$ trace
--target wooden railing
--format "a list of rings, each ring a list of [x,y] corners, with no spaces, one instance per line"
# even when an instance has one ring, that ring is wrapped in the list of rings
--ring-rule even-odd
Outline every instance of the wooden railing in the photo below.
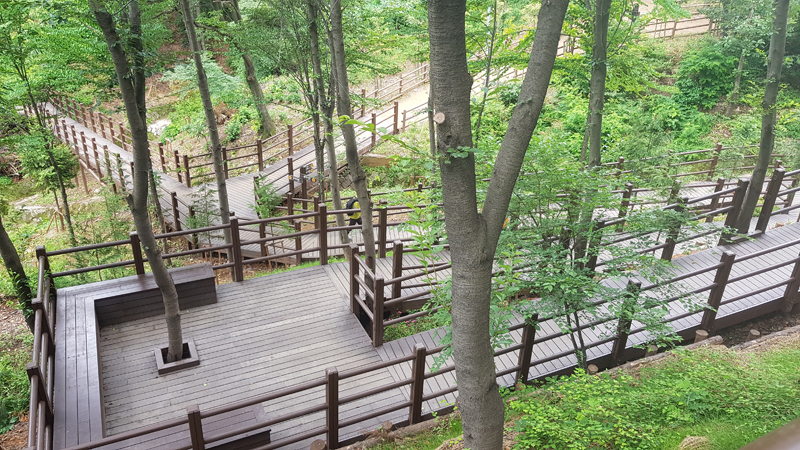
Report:
[[[187,405],[187,416],[158,423],[74,447],[68,450],[88,450],[173,428],[189,431],[191,442],[176,448],[187,449],[201,449],[209,444],[324,411],[324,417],[307,417],[303,422],[315,424],[311,430],[266,444],[263,448],[274,449],[319,436],[323,437],[329,449],[338,448],[357,439],[340,440],[340,429],[398,411],[407,411],[406,419],[396,425],[414,424],[434,415],[449,412],[454,406],[448,405],[426,415],[421,414],[423,402],[440,398],[457,390],[454,385],[432,392],[425,392],[425,381],[453,372],[455,367],[450,364],[432,371],[425,368],[425,357],[442,352],[443,347],[428,348],[417,344],[412,354],[361,368],[340,372],[335,367],[328,369],[318,379],[220,407],[202,410],[196,405]],[[631,279],[627,296],[632,299],[666,285],[713,274],[713,282],[703,282],[690,292],[695,295],[708,292],[705,308],[668,316],[664,322],[674,322],[696,314],[703,314],[699,325],[680,330],[681,337],[688,338],[698,329],[711,332],[756,316],[789,309],[797,302],[800,285],[800,257],[791,258],[756,270],[745,270],[743,275],[731,277],[731,271],[739,263],[786,248],[800,246],[799,239],[740,257],[731,252],[723,253],[718,263],[663,281],[643,286]],[[43,251],[40,255],[39,286],[33,360],[29,367],[31,378],[31,421],[29,447],[43,450],[48,449],[52,424],[52,367],[53,349],[58,343],[52,341],[52,297],[47,269],[48,257]],[[324,388],[326,400],[295,412],[273,416],[266,421],[253,425],[243,426],[209,435],[204,432],[202,420],[257,404],[271,402],[300,393],[312,394]],[[516,352],[516,364],[496,372],[497,377],[514,374],[514,384],[529,382],[530,369],[573,354],[573,350],[567,350],[538,359],[533,358],[533,348],[568,334],[560,330],[537,338],[535,325],[552,318],[534,316],[511,327],[512,333],[522,329],[520,342],[495,351],[495,357]],[[629,337],[644,330],[632,327],[631,322],[609,320],[586,323],[572,331],[602,328],[615,331],[610,336],[586,343],[586,350],[613,343],[611,352],[587,361],[603,369],[643,355],[644,351],[627,345]],[[411,362],[411,377],[345,396],[339,395],[342,382],[363,374]],[[340,415],[341,406],[365,398],[393,390],[404,386],[411,386],[409,400],[381,408],[357,413],[344,420]],[[783,286],[783,294],[756,307],[717,318],[719,308]],[[787,266],[793,266],[791,276],[754,290],[748,280]],[[723,300],[727,285],[740,282],[746,292]],[[567,373],[575,367],[568,364],[555,373]],[[43,359],[49,361],[46,370],[36,364]],[[666,300],[675,301],[687,294],[681,294]],[[369,288],[366,283],[358,285],[365,289]],[[376,283],[374,293],[381,287]]]

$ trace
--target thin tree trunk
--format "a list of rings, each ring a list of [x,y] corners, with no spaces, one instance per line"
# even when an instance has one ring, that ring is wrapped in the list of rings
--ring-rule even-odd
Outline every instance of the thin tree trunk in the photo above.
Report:
[[[192,12],[188,0],[181,0],[180,2],[185,26],[197,73],[198,85],[206,120],[208,130],[215,175],[221,221],[224,225],[230,223],[230,212],[226,181],[223,166],[221,147],[215,114],[206,76],[201,57],[201,51],[199,46]],[[223,230],[226,244],[231,244],[231,231],[228,227]]]
[[[746,54],[746,50],[744,48],[741,53],[736,74],[735,78],[734,87],[730,97],[728,101],[728,107],[726,111],[726,116],[731,117],[734,111],[736,102],[738,101],[741,80],[745,59]]]
[[[496,382],[493,352],[489,335],[490,296],[492,262],[515,184],[542,107],[552,71],[568,0],[553,0],[542,4],[539,14],[537,31],[526,75],[504,139],[497,157],[482,212],[478,212],[474,157],[471,153],[465,158],[451,158],[449,148],[473,148],[470,115],[470,92],[472,80],[467,68],[465,30],[466,0],[430,0],[428,4],[429,30],[431,54],[431,78],[437,121],[437,151],[440,161],[446,229],[451,246],[452,268],[452,327],[453,347],[464,433],[464,447],[473,450],[499,450],[502,446],[504,407]]]
[[[759,197],[761,193],[774,146],[775,137],[776,109],[776,104],[785,52],[787,20],[788,16],[789,0],[775,0],[775,14],[770,42],[768,70],[767,69],[765,94],[762,103],[762,126],[758,157],[744,202],[737,223],[738,233],[747,234]]]
[[[134,163],[133,189],[126,199],[134,219],[134,223],[155,280],[161,292],[164,304],[168,335],[168,347],[167,362],[173,362],[181,359],[183,351],[180,311],[177,293],[174,282],[165,265],[155,239],[147,209],[148,186],[147,163],[149,159],[149,142],[145,123],[141,118],[137,97],[142,98],[143,84],[134,87],[130,77],[130,67],[112,16],[97,0],[87,0],[99,26],[102,30],[115,67],[116,74],[125,107],[131,134]]]
[[[489,49],[487,57],[487,63],[484,83],[483,96],[475,127],[475,138],[476,142],[480,142],[480,133],[483,113],[484,111],[488,95],[488,90],[490,82],[490,77],[491,67],[497,28],[497,10],[498,2],[495,0],[492,11],[492,16],[493,20],[492,29],[490,37]]]
[[[23,313],[27,324],[32,334],[34,330],[34,317],[32,313],[32,294],[28,278],[25,272],[18,253],[13,243],[9,237],[5,229],[2,220],[0,216],[0,255],[13,283]]]
[[[66,221],[72,247],[77,247],[78,245],[72,222],[71,217],[66,189],[63,179],[60,172],[59,167],[52,152],[48,148],[48,155],[56,176],[59,187],[59,191],[62,198],[63,212]]]
[[[252,58],[249,53],[243,51],[239,48],[241,52],[245,70],[245,77],[250,91],[260,116],[261,128],[261,137],[266,138],[272,136],[276,133],[276,127],[269,113],[262,89],[260,85]],[[238,3],[238,0],[233,0],[231,14],[234,22],[238,24],[241,20],[241,16]]]
[[[320,58],[319,40],[317,18],[317,7],[313,0],[307,0],[306,5],[306,15],[308,22],[309,39],[313,76],[312,90],[311,97],[312,118],[314,129],[314,137],[315,151],[319,176],[318,178],[320,197],[323,201],[325,198],[325,172],[324,168],[325,152],[325,141],[324,136],[320,136],[321,125],[320,120],[320,115],[325,94],[323,77]]]
[[[362,235],[365,248],[366,264],[374,271],[375,263],[376,254],[374,230],[372,219],[372,207],[368,193],[367,177],[360,163],[355,131],[352,124],[341,123],[340,127],[344,136],[347,161],[360,207],[362,219]],[[331,0],[330,9],[330,39],[332,65],[335,74],[337,98],[337,109],[338,115],[352,117],[352,113],[347,70],[345,56],[342,23],[342,9],[341,0]]]
[[[611,0],[596,0],[594,23],[594,40],[591,69],[590,91],[590,98],[589,105],[591,118],[588,125],[589,129],[589,154],[588,165],[589,169],[600,165],[601,161],[602,141],[602,124],[607,68],[607,39]]]

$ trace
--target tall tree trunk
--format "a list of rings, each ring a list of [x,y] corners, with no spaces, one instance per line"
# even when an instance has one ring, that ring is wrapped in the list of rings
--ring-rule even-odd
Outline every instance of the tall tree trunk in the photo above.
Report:
[[[476,122],[475,133],[475,138],[476,142],[480,142],[480,135],[482,118],[487,100],[489,90],[491,67],[497,29],[497,11],[498,1],[495,0],[492,10],[492,28],[490,36],[489,49],[487,59],[483,92],[483,96],[480,108]]]
[[[320,53],[317,3],[313,0],[307,0],[307,15],[309,26],[309,33],[315,97],[316,102],[315,106],[321,115],[324,125],[323,140],[320,144],[321,148],[326,149],[330,176],[328,181],[335,211],[343,209],[342,205],[338,175],[338,167],[335,150],[335,144],[333,136],[333,101],[331,97],[335,94],[335,86],[332,67],[329,77],[328,88],[326,92],[323,76]],[[318,177],[321,191],[324,191],[325,169],[324,161],[318,161]],[[345,226],[344,214],[335,214],[337,227]],[[344,229],[339,232],[342,244],[347,242],[347,233]],[[315,146],[318,140],[315,135]]]
[[[776,104],[785,52],[789,0],[775,0],[775,14],[770,42],[768,70],[767,69],[765,94],[762,103],[762,126],[758,157],[747,193],[737,223],[738,232],[743,234],[747,233],[759,198],[761,193],[774,146],[775,137],[776,109]]]
[[[249,53],[243,51],[239,48],[241,52],[245,70],[245,76],[247,83],[260,117],[261,127],[261,137],[266,138],[272,136],[276,133],[276,127],[269,113],[262,89],[260,85],[252,58]],[[238,3],[238,0],[233,0],[231,14],[234,22],[238,24],[241,20],[241,16]]]
[[[56,175],[58,186],[59,184],[59,191],[62,198],[63,209],[63,213],[66,220],[71,244],[74,248],[78,246],[72,222],[71,217],[66,189],[59,167],[52,152],[48,148],[47,152],[52,166]]]
[[[352,124],[347,124],[343,122],[340,126],[344,137],[347,160],[360,207],[363,224],[362,233],[365,249],[366,263],[374,271],[376,254],[374,229],[372,222],[372,208],[368,193],[367,178],[360,162],[355,132]],[[335,74],[337,98],[337,107],[338,115],[351,117],[352,113],[347,70],[346,65],[342,25],[342,11],[341,0],[331,0],[330,11],[330,39],[332,65]]]
[[[128,20],[130,28],[130,34],[129,43],[134,51],[133,59],[134,63],[133,69],[134,88],[136,97],[137,107],[141,120],[146,126],[147,122],[146,118],[147,114],[146,103],[146,82],[144,53],[141,23],[141,15],[139,7],[138,0],[132,1],[128,4]],[[165,223],[163,213],[159,199],[156,181],[152,166],[152,159],[148,157],[148,161],[147,171],[149,183],[151,202],[155,212],[158,224],[162,227],[162,231],[167,231],[163,228]]]
[[[198,85],[206,120],[208,130],[216,182],[220,215],[222,224],[230,224],[230,212],[226,181],[223,166],[221,147],[215,114],[206,75],[201,57],[201,52],[198,43],[193,14],[189,4],[189,0],[180,0],[184,22],[197,73]],[[231,230],[227,228],[223,230],[226,244],[231,244]]]
[[[126,199],[134,219],[134,223],[157,285],[162,293],[168,334],[168,347],[167,362],[173,362],[182,359],[182,334],[179,302],[174,282],[163,260],[155,239],[147,209],[148,185],[147,162],[150,158],[146,123],[142,121],[137,98],[144,98],[141,92],[145,88],[143,84],[134,87],[130,77],[131,71],[121,39],[117,32],[112,15],[96,0],[88,0],[89,6],[104,35],[115,69],[131,132],[134,162],[133,189]]]
[[[317,7],[313,0],[306,0],[306,16],[308,21],[309,41],[311,53],[312,71],[311,101],[312,115],[312,119],[314,127],[314,139],[315,151],[319,176],[318,175],[319,190],[321,199],[325,200],[325,172],[324,168],[325,152],[325,141],[324,136],[320,136],[320,132],[322,127],[320,117],[322,107],[323,99],[325,95],[324,84],[320,59],[319,40],[317,18]]]
[[[13,243],[9,237],[5,229],[2,220],[0,216],[0,255],[13,283],[21,307],[27,324],[32,333],[34,330],[34,317],[32,313],[32,294],[28,278],[25,272],[18,253]]]
[[[464,433],[464,447],[473,450],[499,450],[502,446],[504,407],[497,388],[493,352],[489,335],[490,296],[492,263],[513,190],[544,101],[553,67],[568,0],[552,0],[542,4],[539,14],[537,31],[526,75],[504,139],[497,157],[482,212],[478,212],[474,155],[451,159],[449,149],[472,146],[470,115],[470,89],[472,81],[467,68],[465,34],[466,0],[430,0],[428,4],[429,30],[431,54],[431,81],[437,118],[437,150],[440,160],[446,229],[451,246],[452,268],[452,324],[453,347]]]
[[[589,144],[589,154],[588,165],[590,169],[600,165],[601,161],[602,141],[602,124],[607,68],[607,40],[611,0],[596,0],[594,23],[594,41],[591,68],[590,93],[589,107],[590,111],[590,119],[588,124]]]

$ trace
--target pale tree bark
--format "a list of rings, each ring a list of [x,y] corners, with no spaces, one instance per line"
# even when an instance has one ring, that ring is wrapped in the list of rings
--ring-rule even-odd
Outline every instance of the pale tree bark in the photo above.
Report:
[[[2,220],[0,216],[0,256],[12,280],[15,290],[27,324],[31,332],[34,332],[34,318],[32,313],[32,294],[28,278],[25,272],[18,253],[13,243],[9,237],[5,229]]]
[[[306,16],[308,24],[308,36],[312,68],[310,92],[308,94],[314,130],[314,139],[316,162],[319,174],[318,179],[320,199],[324,200],[326,191],[326,182],[324,174],[325,160],[325,145],[326,141],[320,132],[323,126],[321,122],[321,108],[323,101],[323,97],[326,97],[322,72],[322,68],[320,58],[320,52],[318,28],[318,15],[317,6],[314,0],[306,0]]]
[[[747,233],[759,198],[770,162],[775,140],[776,104],[785,52],[789,0],[775,0],[775,11],[770,42],[768,67],[767,71],[765,93],[762,103],[762,126],[758,157],[741,211],[737,221],[738,232],[743,234]]]
[[[594,23],[594,39],[591,69],[589,112],[589,117],[587,127],[587,133],[589,137],[589,152],[588,165],[589,169],[600,165],[602,148],[602,123],[606,85],[607,65],[607,41],[611,0],[596,0]]]
[[[126,199],[132,214],[136,229],[153,274],[154,279],[162,294],[168,333],[168,347],[167,362],[179,361],[182,356],[182,336],[180,310],[177,293],[174,282],[166,267],[156,242],[147,210],[148,192],[148,178],[147,169],[150,156],[146,124],[141,118],[137,97],[143,98],[138,90],[144,91],[145,85],[134,86],[131,80],[131,69],[112,16],[98,0],[88,0],[90,9],[102,31],[113,62],[131,132],[134,164],[133,189]]]
[[[243,60],[245,71],[245,78],[259,114],[261,121],[261,137],[264,138],[270,137],[276,133],[276,127],[269,113],[262,89],[258,80],[253,60],[250,54],[237,46],[241,54]],[[241,20],[241,16],[238,3],[238,0],[232,0],[232,17],[234,22],[238,24]]]
[[[453,349],[464,432],[464,447],[473,450],[498,450],[502,448],[504,407],[496,382],[493,352],[489,336],[490,292],[493,259],[512,193],[544,101],[553,67],[568,0],[551,0],[543,3],[539,13],[537,30],[526,75],[523,81],[520,94],[498,154],[482,211],[478,211],[474,155],[452,159],[447,150],[473,146],[470,119],[470,89],[472,81],[467,69],[465,34],[465,18],[466,0],[430,0],[428,9],[431,56],[431,79],[437,116],[443,119],[437,128],[437,150],[440,161],[446,230],[451,247],[452,267],[452,325]]]
[[[353,125],[342,122],[340,127],[344,136],[347,161],[359,203],[363,222],[362,233],[365,249],[366,263],[374,271],[376,254],[374,229],[372,222],[372,206],[370,202],[366,175],[360,163],[356,138]],[[337,103],[337,109],[338,115],[352,117],[352,112],[345,56],[342,26],[342,11],[341,0],[331,0],[330,9],[330,32],[329,43],[331,47],[331,57],[336,81]]]
[[[326,149],[330,176],[328,183],[335,210],[343,210],[338,175],[338,169],[333,136],[333,102],[331,97],[335,91],[335,85],[333,81],[333,67],[329,77],[328,90],[326,91],[323,76],[319,44],[318,7],[316,0],[307,0],[307,17],[308,21],[311,56],[313,71],[313,86],[315,101],[314,108],[318,111],[317,116],[321,115],[324,123],[324,137],[320,139],[315,125],[315,145],[322,150]],[[318,161],[318,178],[321,194],[324,200],[325,165],[324,161]],[[335,214],[337,227],[345,226],[344,214]],[[346,230],[340,230],[340,238],[342,243],[347,243],[347,234]]]
[[[201,51],[198,43],[193,13],[188,0],[180,0],[181,8],[190,48],[192,52],[197,74],[198,86],[202,102],[209,134],[210,148],[213,161],[221,222],[225,224],[230,223],[230,212],[226,181],[223,166],[221,151],[221,146],[216,119],[207,79],[201,57]],[[231,244],[231,231],[228,227],[223,230],[226,244]]]
[[[734,87],[728,101],[728,106],[726,110],[726,116],[731,117],[735,109],[735,105],[738,100],[742,75],[744,66],[745,58],[748,52],[748,48],[746,47],[742,49],[742,51],[739,60],[734,83]],[[751,8],[748,20],[751,19],[754,13],[754,9]],[[745,45],[749,45],[746,42]]]

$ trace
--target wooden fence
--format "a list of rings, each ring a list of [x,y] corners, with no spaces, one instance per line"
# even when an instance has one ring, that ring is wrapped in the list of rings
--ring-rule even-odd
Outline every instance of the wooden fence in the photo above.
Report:
[[[456,385],[431,392],[425,392],[425,381],[452,372],[455,367],[451,364],[432,371],[425,368],[425,357],[441,352],[443,347],[427,348],[418,344],[413,354],[357,369],[340,372],[334,368],[329,369],[317,379],[268,394],[216,408],[202,410],[196,405],[188,405],[186,416],[144,427],[71,448],[75,450],[93,449],[174,428],[189,430],[190,441],[177,447],[181,449],[204,449],[207,445],[318,412],[326,413],[311,431],[264,445],[263,449],[274,449],[323,435],[327,448],[338,448],[353,441],[340,441],[339,429],[397,411],[407,411],[407,419],[397,425],[414,424],[433,415],[422,415],[422,403],[457,391]],[[757,315],[788,309],[797,302],[800,285],[800,257],[791,258],[735,277],[729,276],[735,265],[778,250],[800,245],[800,240],[794,240],[737,258],[735,253],[725,252],[718,263],[660,282],[643,286],[629,281],[631,299],[662,286],[708,274],[714,274],[714,281],[701,283],[691,294],[708,293],[707,308],[674,315],[665,320],[673,322],[702,312],[701,326],[681,331],[683,337],[689,337],[699,328],[710,332]],[[35,312],[35,328],[32,361],[27,367],[31,382],[29,447],[44,450],[50,448],[53,422],[53,356],[56,343],[53,339],[53,325],[57,318],[53,317],[54,278],[101,269],[97,266],[56,273],[49,272],[50,257],[116,245],[133,245],[134,260],[117,262],[114,266],[135,265],[137,273],[143,273],[143,260],[136,237],[127,240],[49,252],[40,246],[37,250],[39,265],[37,298],[33,301]],[[310,393],[321,388],[326,391],[326,400],[296,412],[270,417],[267,421],[211,434],[203,432],[203,420],[257,404],[271,402],[301,392]],[[522,331],[521,342],[495,351],[495,356],[516,353],[516,364],[496,372],[497,377],[513,374],[516,382],[529,382],[530,368],[573,354],[568,350],[539,359],[532,358],[534,347],[566,335],[561,331],[537,337],[535,324],[550,319],[536,316],[511,327],[512,332]],[[612,353],[588,361],[601,368],[612,367],[640,355],[644,351],[627,346],[628,337],[643,330],[630,325],[599,321],[582,325],[580,330],[603,326],[611,327],[618,331],[614,335],[586,344],[589,349],[612,343]],[[341,383],[358,375],[411,362],[411,377],[346,396],[339,395]],[[409,400],[345,418],[339,416],[341,405],[405,386],[411,386]],[[701,220],[711,215],[727,214],[734,217],[746,189],[746,181],[741,181],[737,187],[667,206],[674,209],[733,194],[732,204],[712,209],[695,217]],[[769,273],[786,265],[794,267],[791,276],[764,287],[752,289],[723,301],[723,295],[727,285]],[[784,286],[784,294],[742,314],[732,314],[718,320],[717,312],[720,307]],[[233,217],[230,225],[170,233],[158,237],[176,237],[198,232],[219,230],[229,226],[234,233],[242,227],[274,221],[270,219],[241,222]],[[320,204],[318,213],[306,213],[293,216],[294,220],[327,216],[325,204]],[[765,204],[780,195],[792,195],[796,188],[785,189],[767,188],[776,195],[767,197]],[[232,267],[241,274],[241,259],[214,267],[218,269]],[[397,276],[390,280],[390,285],[411,281],[412,277]],[[382,292],[388,283],[379,283],[374,276],[374,293]],[[232,247],[235,256],[236,246],[247,245],[245,241],[235,241],[233,246],[217,246],[219,250]],[[322,243],[315,251],[321,251],[320,265],[326,263]],[[446,405],[436,412],[444,413],[453,409]],[[369,284],[354,281],[360,288],[367,289]],[[362,269],[359,257],[352,260]],[[660,245],[666,253],[668,242]],[[405,270],[416,270],[420,267],[405,267]],[[352,306],[365,306],[360,300]],[[605,226],[619,225],[613,221]],[[678,300],[680,295],[667,300]]]

